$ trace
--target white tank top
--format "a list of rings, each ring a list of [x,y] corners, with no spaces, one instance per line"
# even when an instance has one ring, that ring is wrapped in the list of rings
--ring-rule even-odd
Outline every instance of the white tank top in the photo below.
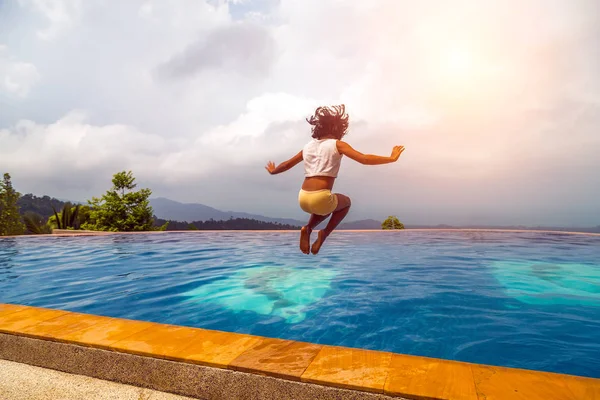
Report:
[[[337,150],[337,139],[314,139],[314,138],[303,147],[303,156],[305,172],[305,177],[322,176],[337,177],[341,162],[342,155]]]

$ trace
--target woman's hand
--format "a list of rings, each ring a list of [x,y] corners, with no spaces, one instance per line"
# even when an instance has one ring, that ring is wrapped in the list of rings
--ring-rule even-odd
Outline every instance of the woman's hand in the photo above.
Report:
[[[401,154],[405,149],[404,146],[394,146],[393,151],[392,149],[391,158],[394,160],[392,161],[397,161],[399,158]]]
[[[270,174],[274,174],[273,173],[276,167],[274,163],[271,161],[270,160],[265,168]]]

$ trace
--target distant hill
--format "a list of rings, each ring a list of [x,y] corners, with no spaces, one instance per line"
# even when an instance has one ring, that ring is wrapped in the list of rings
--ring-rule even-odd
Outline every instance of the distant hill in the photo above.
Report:
[[[252,225],[252,229],[293,229],[305,225],[308,220],[299,220],[288,218],[275,218],[242,212],[228,211],[219,210],[212,207],[197,203],[182,203],[165,198],[150,199],[150,204],[153,208],[154,214],[160,221],[170,220],[169,231],[176,226],[180,229],[186,229],[190,222],[195,222],[199,229],[221,229],[215,227],[214,222],[203,227],[201,221],[228,221],[234,218],[235,222],[229,222],[225,225],[232,229],[244,229],[239,227]],[[65,203],[80,204],[80,202],[54,198],[46,195],[38,196],[31,194],[24,194],[19,200],[20,213],[34,212],[46,219],[54,214],[53,207],[58,211],[62,209]],[[340,224],[339,229],[380,229],[380,222],[373,220],[362,220]],[[262,222],[267,224],[258,224]]]
[[[307,223],[308,215],[306,220],[299,220],[287,218],[275,218],[242,212],[228,211],[219,210],[212,207],[197,203],[182,203],[164,198],[150,199],[150,203],[154,210],[155,215],[161,219],[183,222],[198,221],[207,221],[211,219],[218,221],[225,221],[239,218],[300,227]],[[537,227],[515,226],[502,226],[450,225],[441,224],[437,225],[414,225],[404,223],[407,229],[490,229],[510,229],[533,230],[572,231],[596,233],[600,233],[600,226],[583,228],[563,227]],[[382,221],[371,219],[343,222],[337,229],[372,230],[380,230]],[[319,228],[324,227],[325,223],[322,223]]]
[[[228,220],[232,218],[241,218],[252,219],[260,221],[301,226],[307,222],[288,218],[274,218],[242,212],[228,211],[219,210],[212,207],[197,203],[182,203],[165,198],[155,198],[149,200],[156,216],[161,219],[185,222],[197,221],[220,220]]]
[[[26,194],[21,196],[17,203],[20,208],[19,212],[22,215],[29,212],[33,212],[39,214],[45,219],[55,214],[52,207],[54,207],[58,211],[62,209],[63,205],[67,202],[61,200],[44,195],[44,196],[39,197],[32,194]]]
[[[176,226],[180,229],[187,229],[191,221],[196,221],[198,229],[223,229],[215,226],[225,226],[229,229],[293,229],[298,228],[306,224],[307,220],[299,220],[288,218],[275,218],[242,212],[228,211],[219,210],[212,207],[197,203],[182,203],[165,198],[150,199],[150,204],[153,208],[155,216],[160,220],[173,220],[169,227],[169,231]],[[421,228],[430,229],[508,229],[531,230],[570,231],[600,233],[600,225],[595,227],[558,227],[540,226],[536,227],[524,226],[465,225],[417,225],[405,224],[407,229],[417,229]],[[35,212],[47,218],[53,215],[52,205],[58,210],[62,209],[66,201],[44,195],[39,197],[32,194],[26,194],[19,199],[20,213]],[[337,229],[376,230],[381,229],[381,221],[369,219],[355,221],[343,222]],[[211,223],[202,223],[212,219]],[[324,227],[324,222],[318,228]],[[72,204],[81,203],[72,201]]]
[[[245,218],[234,218],[226,220],[218,220],[196,221],[189,223],[186,222],[170,221],[167,227],[167,231],[180,230],[297,230],[301,227],[287,224],[283,224],[272,222],[268,222]],[[162,219],[156,219],[154,223],[157,226],[161,226],[167,221]]]
[[[243,219],[254,220],[298,227],[305,225],[308,219],[308,214],[306,220],[299,220],[287,218],[276,218],[242,212],[230,211],[223,211],[198,203],[182,203],[165,198],[155,198],[150,200],[150,204],[154,210],[154,214],[161,220],[168,220],[181,222],[202,221],[207,221],[211,219],[218,221],[226,221],[232,219]],[[381,229],[381,221],[370,219],[362,220],[342,223],[338,229]],[[325,226],[322,223],[321,227]]]

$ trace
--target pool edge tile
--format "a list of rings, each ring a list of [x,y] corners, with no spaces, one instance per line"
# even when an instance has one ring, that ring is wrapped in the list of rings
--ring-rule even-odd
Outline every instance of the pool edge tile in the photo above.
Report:
[[[251,335],[236,333],[201,329],[201,333],[195,342],[183,348],[174,355],[184,362],[224,369],[229,369],[229,365],[238,357],[245,352],[259,343],[263,338]]]
[[[108,345],[112,351],[143,356],[166,359],[176,361],[185,361],[177,355],[183,348],[192,345],[187,341],[193,341],[201,335],[201,330],[196,328],[166,324],[153,323],[146,328],[135,332]]]
[[[525,398],[529,400],[587,400],[600,399],[600,379],[555,373],[478,364],[473,364],[471,367],[477,392],[480,400],[519,400]]]
[[[0,332],[11,334],[18,334],[23,335],[23,329],[30,327],[44,321],[53,319],[69,313],[67,311],[52,309],[48,309],[33,307],[29,307],[18,311],[5,314],[0,314]]]
[[[462,362],[394,353],[392,359],[388,376],[384,388],[385,395],[400,396],[409,398],[471,400],[478,400],[478,395],[473,376],[471,364]]]
[[[228,364],[228,368],[233,370],[270,376],[296,381],[301,381],[301,376],[319,353],[322,348],[322,345],[304,342],[282,339],[262,337],[257,343],[243,352]]]
[[[21,305],[6,303],[0,303],[0,316],[5,315],[7,315],[15,312],[24,310],[30,307]]]
[[[90,314],[68,312],[64,314],[52,319],[41,321],[36,324],[28,326],[20,330],[20,334],[30,337],[49,340],[66,343],[69,343],[65,336],[104,322],[109,318]]]
[[[600,399],[600,379],[549,372],[477,364],[379,351],[317,344],[199,328],[104,316],[46,308],[8,304],[4,311],[0,303],[0,332],[12,335],[66,343],[128,354],[133,354],[179,362],[233,370],[326,386],[412,398],[433,399],[439,398],[493,400],[541,399],[548,400],[584,400]],[[163,351],[140,351],[113,344],[120,342],[135,342],[135,337],[154,337],[159,342],[161,337],[173,338],[168,334],[169,330],[187,333],[190,343]],[[412,387],[426,387],[427,389],[404,394],[394,390],[394,380],[408,374],[408,380],[412,379],[409,371],[402,372],[402,361],[410,367],[411,363],[426,365],[425,372],[421,371],[421,382]],[[70,324],[60,324],[61,319],[76,321],[80,316],[90,320],[90,325],[69,332]],[[209,357],[220,352],[219,348],[227,348],[233,343],[240,346],[226,357],[213,363]],[[465,389],[466,397],[456,394],[456,388],[468,381],[472,381],[474,392]],[[188,355],[186,349],[195,347],[202,350],[205,345],[208,350],[208,359],[203,359],[202,351],[197,355]],[[85,331],[105,333],[104,337],[88,339],[81,334]],[[443,386],[440,390],[440,382],[459,381],[459,383]],[[53,321],[57,323],[59,333],[52,334]],[[27,317],[23,324],[18,323],[20,314]],[[112,326],[114,333],[105,334]],[[159,333],[151,332],[158,327]],[[63,335],[65,328],[69,333]],[[7,324],[3,329],[3,320]]]
[[[383,394],[386,381],[389,374],[389,369],[393,353],[372,350],[332,346],[324,346],[300,378],[302,382],[317,384],[342,388]]]
[[[64,336],[63,341],[83,346],[97,348],[112,351],[116,351],[111,348],[112,344],[144,330],[154,327],[151,322],[122,319],[110,317],[106,317],[107,321],[92,325]],[[111,328],[113,328],[113,333],[109,335]],[[101,336],[104,331],[104,337]]]

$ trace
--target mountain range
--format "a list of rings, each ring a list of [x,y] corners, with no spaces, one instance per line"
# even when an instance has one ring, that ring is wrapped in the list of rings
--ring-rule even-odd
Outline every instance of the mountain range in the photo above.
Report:
[[[173,222],[188,223],[213,220],[218,221],[240,220],[232,225],[235,226],[252,224],[252,220],[283,225],[289,225],[299,227],[305,224],[307,220],[299,220],[288,218],[276,218],[243,212],[229,211],[224,211],[198,203],[183,203],[165,198],[155,198],[149,200],[155,215],[158,219],[169,220]],[[437,224],[439,225],[421,225],[405,223],[405,227],[411,229],[425,228],[444,229],[452,228],[467,229],[507,229],[528,230],[573,231],[593,233],[600,233],[600,226],[577,227],[529,226],[516,225],[510,226],[474,225],[464,225],[456,226]],[[46,195],[40,197],[30,194],[22,195],[18,202],[21,213],[33,212],[46,219],[54,214],[54,209],[60,210],[66,202]],[[381,221],[369,219],[354,221],[344,222],[337,229],[346,229],[365,230],[372,229],[377,230],[381,229]],[[255,229],[264,229],[264,224]],[[82,202],[70,202],[76,204],[82,204]],[[170,224],[174,226],[178,224]]]
[[[244,218],[253,219],[266,222],[273,222],[298,226],[306,225],[306,221],[299,220],[288,218],[276,218],[243,212],[231,211],[224,211],[205,205],[197,203],[182,203],[165,198],[150,198],[150,204],[156,216],[161,219],[185,222],[196,221],[206,221],[211,219],[218,220],[228,220],[231,218]],[[381,221],[366,219],[367,220],[354,221],[340,224],[339,229],[381,229]]]
[[[197,203],[183,203],[165,198],[155,198],[150,200],[150,204],[153,208],[155,215],[161,219],[184,222],[215,220],[228,220],[231,218],[243,218],[254,219],[260,221],[292,225],[300,227],[307,223],[305,221],[288,218],[276,218],[242,212],[218,210],[212,207]],[[600,233],[600,226],[590,227],[562,227],[540,226],[536,227],[519,225],[515,226],[470,225],[456,226],[439,224],[434,226],[430,225],[421,225],[405,224],[406,228],[418,229],[421,228],[429,229],[433,228],[440,229],[462,228],[479,229],[504,229],[533,230],[538,229],[556,231],[574,231],[596,233]],[[381,229],[381,221],[369,219],[344,222],[337,229],[351,229],[360,230]]]

